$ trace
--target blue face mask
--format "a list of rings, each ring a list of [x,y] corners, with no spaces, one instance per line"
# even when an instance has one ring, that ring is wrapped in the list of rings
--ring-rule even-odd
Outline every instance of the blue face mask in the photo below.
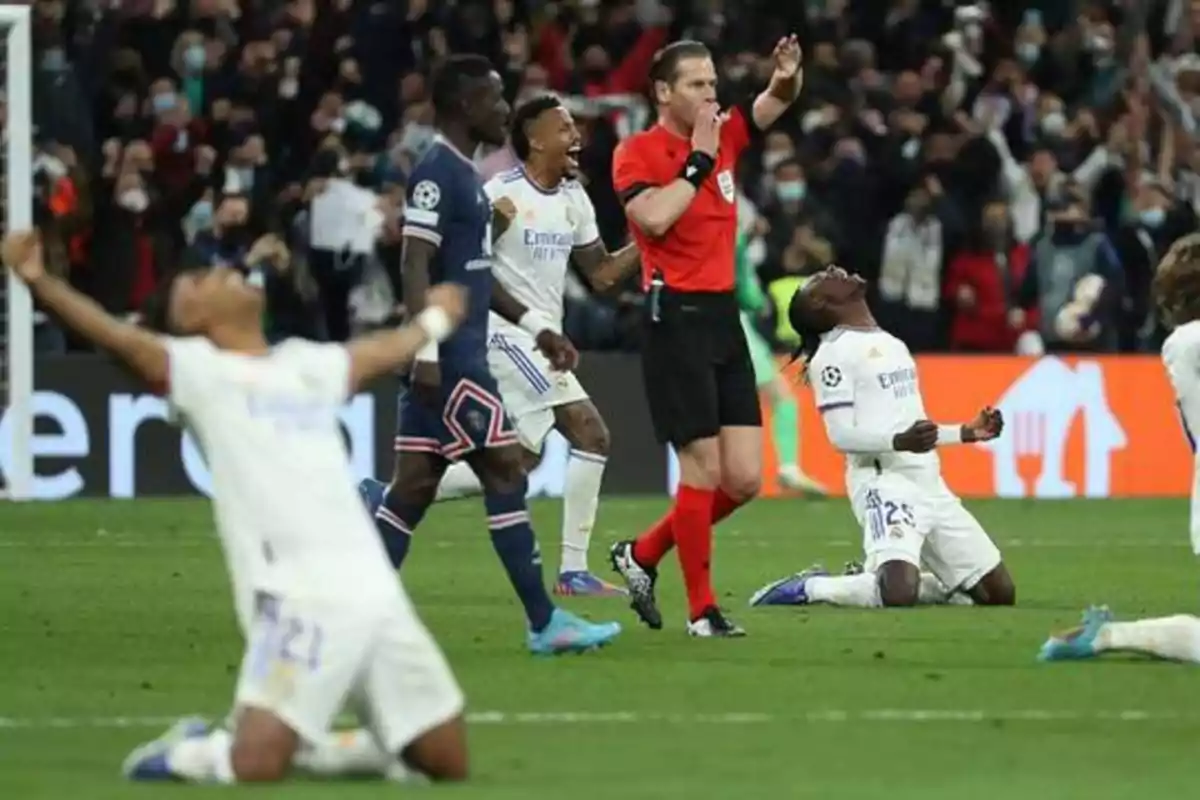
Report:
[[[176,106],[177,98],[173,92],[168,92],[155,95],[152,100],[152,107],[155,113],[161,114],[171,110]]]
[[[204,70],[207,59],[207,55],[205,47],[201,44],[194,44],[187,47],[183,54],[183,61],[186,68],[192,72],[200,72]]]
[[[1148,208],[1139,213],[1139,217],[1141,224],[1148,228],[1155,229],[1161,227],[1165,220],[1166,216],[1165,210],[1161,208]]]
[[[54,72],[60,72],[64,70],[67,65],[65,53],[62,48],[54,48],[44,52],[41,59],[41,64],[44,69]]]
[[[776,194],[779,200],[783,202],[799,202],[803,200],[806,194],[806,185],[804,181],[784,181],[776,184]]]
[[[214,211],[212,202],[207,200],[199,200],[192,208],[189,215],[189,222],[195,231],[198,231],[211,229],[213,220]]]
[[[1022,62],[1027,65],[1031,65],[1037,62],[1040,56],[1041,48],[1038,44],[1031,42],[1023,42],[1017,46],[1017,55]]]

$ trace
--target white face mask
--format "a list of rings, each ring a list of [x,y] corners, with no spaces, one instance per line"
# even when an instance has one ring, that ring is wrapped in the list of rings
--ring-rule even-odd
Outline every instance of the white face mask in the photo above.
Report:
[[[298,79],[288,77],[281,80],[279,84],[279,95],[286,99],[293,99],[298,93]]]
[[[1052,111],[1045,116],[1041,121],[1040,125],[1042,132],[1050,136],[1058,136],[1062,134],[1067,126],[1067,121],[1065,115],[1062,111]]]
[[[125,209],[134,213],[142,213],[148,208],[148,196],[144,189],[128,189],[121,193],[118,199],[118,203]]]

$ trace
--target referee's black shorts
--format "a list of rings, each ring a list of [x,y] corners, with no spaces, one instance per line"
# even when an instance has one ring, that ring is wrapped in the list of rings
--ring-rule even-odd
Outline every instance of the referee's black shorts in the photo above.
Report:
[[[650,308],[646,313],[646,335],[642,355],[644,379],[652,421],[658,441],[680,448],[697,440],[716,436],[723,426],[761,426],[762,421],[754,370],[741,325],[738,305],[732,293],[698,292],[672,292],[667,288],[660,293],[658,321],[654,321]]]

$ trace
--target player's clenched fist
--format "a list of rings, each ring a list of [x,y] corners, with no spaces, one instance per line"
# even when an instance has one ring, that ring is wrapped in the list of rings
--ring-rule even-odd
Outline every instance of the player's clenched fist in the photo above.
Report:
[[[693,150],[702,152],[715,159],[719,148],[721,126],[726,118],[716,103],[712,102],[700,109],[694,124],[692,136],[692,146]]]
[[[928,420],[919,420],[911,425],[908,429],[895,435],[893,439],[893,448],[897,451],[905,452],[924,453],[933,450],[936,446],[938,438],[938,425]]]
[[[535,342],[539,349],[546,357],[555,371],[571,371],[577,366],[579,357],[578,352],[568,338],[563,335],[547,329],[538,333]]]
[[[441,309],[447,316],[452,324],[456,328],[465,316],[467,310],[468,290],[462,285],[450,283],[443,283],[431,288],[426,297],[426,306]]]
[[[999,409],[988,407],[981,411],[973,421],[963,426],[963,442],[978,442],[989,441],[1000,436],[1003,430],[1004,422],[1002,414]]]
[[[517,209],[513,200],[509,197],[498,197],[492,204],[492,223],[494,230],[494,236],[502,235],[517,217]]]
[[[39,279],[44,273],[40,235],[35,231],[18,231],[5,236],[2,247],[2,256],[4,264],[27,283]]]

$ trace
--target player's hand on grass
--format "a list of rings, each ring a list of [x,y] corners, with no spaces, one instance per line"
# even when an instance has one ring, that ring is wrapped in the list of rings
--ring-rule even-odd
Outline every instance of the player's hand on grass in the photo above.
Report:
[[[693,150],[702,152],[715,159],[719,148],[721,126],[725,118],[716,102],[712,102],[699,111],[694,125],[691,143]]]
[[[5,236],[2,247],[2,257],[4,264],[26,283],[31,283],[41,278],[45,273],[41,241],[39,232],[32,230],[14,232]]]
[[[577,350],[567,337],[563,335],[550,330],[543,330],[536,336],[535,341],[540,351],[546,356],[555,371],[569,371],[574,369],[577,365],[579,357]]]
[[[938,435],[938,428],[936,424],[928,420],[920,420],[915,422],[906,430],[895,435],[893,439],[893,448],[899,452],[925,453],[931,451],[936,447]]]
[[[963,442],[980,442],[993,440],[1001,435],[1004,425],[1003,415],[999,409],[988,407],[981,411],[973,421],[963,426]]]
[[[468,294],[467,288],[458,284],[445,283],[432,287],[426,295],[426,307],[435,307],[444,311],[456,329],[466,315]]]

